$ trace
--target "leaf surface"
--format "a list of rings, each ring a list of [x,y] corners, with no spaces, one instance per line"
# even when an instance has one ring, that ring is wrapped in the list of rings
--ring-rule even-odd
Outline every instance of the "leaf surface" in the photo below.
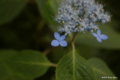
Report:
[[[24,50],[20,52],[15,51],[11,50],[5,51],[1,50],[0,53],[0,57],[1,55],[0,59],[1,63],[0,64],[1,65],[0,72],[4,73],[6,73],[2,75],[4,76],[8,76],[6,75],[11,76],[9,75],[13,76],[18,77],[24,78],[20,80],[29,79],[33,79],[41,76],[46,73],[46,72],[48,69],[52,64],[51,62],[47,60],[47,59],[41,52],[30,50]],[[0,78],[4,78],[1,76],[0,74]],[[14,79],[17,80],[19,79]]]
[[[11,50],[0,50],[0,80],[34,80],[32,79],[26,79],[18,76],[13,73],[10,68],[6,65],[4,61],[9,58],[15,55],[16,53],[17,55],[17,51]]]
[[[0,0],[0,25],[8,22],[14,19],[20,12],[25,6],[27,2],[27,0]]]
[[[77,53],[74,54],[70,53],[68,54],[61,59],[58,64],[56,70],[56,80],[96,80],[95,75],[91,66],[88,62]]]
[[[45,16],[44,13],[45,7],[47,0],[35,0],[38,6],[39,11],[42,15],[44,17]]]
[[[106,64],[105,62],[100,59],[96,58],[92,58],[88,60],[91,65],[92,65],[93,69],[95,72],[97,79],[98,80],[102,80],[102,78],[102,77],[106,77],[108,78],[103,78],[103,79],[107,80],[118,80],[114,78],[114,79],[113,78],[114,76],[115,78],[115,76]],[[112,79],[109,79],[108,76],[111,77],[112,77]]]

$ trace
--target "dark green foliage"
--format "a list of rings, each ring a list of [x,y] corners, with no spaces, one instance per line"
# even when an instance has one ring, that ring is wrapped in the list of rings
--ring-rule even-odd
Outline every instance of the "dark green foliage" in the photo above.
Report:
[[[3,80],[15,80],[13,79],[17,80],[18,77],[28,80],[26,79],[33,79],[37,77],[42,76],[44,73],[45,75],[45,73],[51,65],[51,64],[45,57],[41,52],[30,50],[24,50],[19,52],[12,50],[0,50],[0,66],[1,64],[0,69],[1,74],[0,79]],[[9,77],[6,77],[7,76]]]
[[[110,76],[111,77],[115,76],[107,66],[104,62],[105,61],[103,61],[98,58],[92,58],[87,61],[92,65],[94,71],[95,71],[97,78],[97,80],[101,80],[101,75],[102,77],[106,76]],[[110,79],[113,80],[118,80],[116,79]],[[105,80],[110,80],[108,78]]]
[[[61,59],[58,64],[56,68],[56,80],[96,80],[96,78],[92,68],[90,64],[76,52],[75,54],[71,53],[68,54]]]
[[[70,80],[69,77],[71,77],[71,80],[74,80],[72,77],[72,69],[68,70],[70,69],[68,68],[73,68],[72,59],[73,55],[70,54],[72,53],[67,54],[66,55],[67,51],[71,51],[70,45],[71,45],[69,36],[67,36],[66,40],[69,44],[68,47],[64,48],[60,47],[60,46],[55,48],[50,45],[52,40],[54,39],[54,35],[53,37],[54,32],[58,32],[57,27],[60,25],[55,22],[53,17],[57,14],[58,7],[61,2],[61,0],[0,0],[0,80],[61,80],[62,76],[65,76],[62,74],[66,74],[66,80]],[[77,75],[76,79],[75,80],[89,80],[87,79],[95,80],[95,76],[98,80],[102,80],[102,76],[114,76],[118,77],[118,80],[120,80],[120,26],[120,1],[118,0],[96,0],[100,3],[105,4],[105,10],[109,11],[112,16],[112,18],[111,22],[103,25],[100,25],[100,28],[103,34],[106,34],[109,38],[101,43],[97,42],[96,38],[92,36],[89,32],[82,33],[78,33],[77,37],[75,41],[75,45],[76,51],[79,53],[76,53],[76,60],[78,61],[75,66],[80,65],[80,68],[76,67],[76,68],[75,72],[82,75]],[[82,71],[83,65],[82,63],[86,63],[85,64],[89,69]],[[66,69],[63,72],[62,68],[66,66],[64,65],[68,65]],[[55,69],[57,63],[58,63],[57,70]],[[88,74],[89,70],[91,71],[91,74]],[[65,63],[68,59],[69,63]],[[84,75],[89,75],[84,77],[83,79]],[[92,57],[97,57],[95,58],[90,58]],[[54,67],[50,67],[50,66],[54,66]],[[61,70],[61,74],[59,73]],[[67,74],[66,72],[67,70],[68,72]],[[99,57],[100,59],[96,58]],[[115,80],[117,79],[112,79]]]

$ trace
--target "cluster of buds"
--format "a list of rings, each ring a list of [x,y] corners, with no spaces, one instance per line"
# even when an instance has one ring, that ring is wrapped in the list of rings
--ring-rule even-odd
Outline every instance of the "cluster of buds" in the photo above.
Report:
[[[60,27],[58,27],[58,31],[63,32],[65,32],[66,36],[67,34],[69,35],[73,32],[81,32],[88,31],[93,32],[93,29],[99,29],[98,24],[97,26],[96,22],[100,22],[104,24],[104,23],[109,22],[111,17],[108,12],[105,12],[103,8],[103,5],[97,3],[96,4],[94,0],[64,0],[62,4],[60,6],[58,10],[58,13],[55,17],[55,22],[56,20],[59,24],[60,22]]]

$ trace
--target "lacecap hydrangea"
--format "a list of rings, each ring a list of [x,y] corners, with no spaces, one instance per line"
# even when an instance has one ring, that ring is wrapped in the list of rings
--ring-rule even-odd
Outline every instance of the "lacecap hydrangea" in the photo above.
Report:
[[[55,17],[55,22],[56,20],[59,24],[60,22],[60,27],[58,27],[58,31],[63,32],[65,32],[66,36],[67,34],[69,35],[73,32],[81,32],[88,31],[93,32],[93,29],[99,29],[98,25],[96,25],[96,22],[100,22],[104,24],[104,23],[109,22],[111,17],[108,12],[105,12],[103,8],[103,5],[101,4],[96,3],[94,0],[64,0],[63,2],[58,9],[58,13]]]

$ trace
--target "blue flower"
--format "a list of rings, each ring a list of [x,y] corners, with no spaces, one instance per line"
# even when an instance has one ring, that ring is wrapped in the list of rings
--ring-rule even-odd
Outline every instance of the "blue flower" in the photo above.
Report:
[[[102,42],[102,40],[104,40],[108,39],[108,36],[103,34],[101,34],[101,30],[99,28],[97,31],[97,35],[96,33],[92,33],[94,37],[95,36],[96,37],[98,42]]]
[[[67,42],[63,40],[67,37],[64,35],[60,36],[60,35],[57,31],[56,33],[55,31],[54,36],[56,39],[57,40],[52,40],[51,45],[55,47],[59,46],[59,43],[62,47],[66,47],[67,46]]]
[[[100,22],[104,24],[105,23],[110,21],[111,19],[111,15],[102,8],[105,7],[101,4],[96,3],[96,1],[94,0],[64,0],[63,2],[58,9],[58,13],[55,17],[55,21],[59,23],[62,26],[58,27],[58,31],[60,32],[64,32],[67,35],[69,35],[74,32],[83,32],[87,30],[85,29],[90,29],[91,31],[89,32],[92,32],[95,28],[95,30],[100,28],[99,27],[99,26],[96,25],[96,22]],[[78,27],[81,26],[80,28]]]

